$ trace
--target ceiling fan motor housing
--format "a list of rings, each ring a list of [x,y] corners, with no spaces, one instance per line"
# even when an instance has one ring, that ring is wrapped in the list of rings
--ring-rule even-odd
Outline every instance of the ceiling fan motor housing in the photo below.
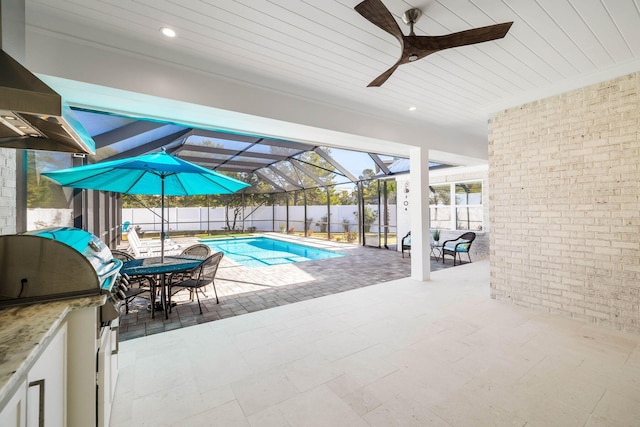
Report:
[[[407,24],[411,25],[416,23],[421,16],[422,14],[421,10],[416,8],[413,8],[406,11],[405,11],[402,18],[404,23]]]
[[[422,14],[421,10],[416,8],[412,8],[404,12],[402,19],[404,23],[410,25],[410,31],[409,36],[415,36],[414,29],[414,25]],[[413,60],[417,59],[417,57]]]

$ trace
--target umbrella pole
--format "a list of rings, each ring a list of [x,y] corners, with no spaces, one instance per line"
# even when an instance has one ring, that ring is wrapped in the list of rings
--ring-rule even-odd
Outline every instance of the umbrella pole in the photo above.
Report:
[[[165,177],[161,175],[161,237],[161,263],[164,264],[164,248],[165,244],[164,240],[164,224],[165,188]],[[161,277],[161,294],[162,306],[164,313],[165,319],[168,319],[168,310],[166,298],[166,288],[165,290],[166,282],[166,274],[162,272]]]
[[[164,208],[164,176],[162,176],[161,179],[161,236],[160,234],[161,242],[161,263],[164,263]]]

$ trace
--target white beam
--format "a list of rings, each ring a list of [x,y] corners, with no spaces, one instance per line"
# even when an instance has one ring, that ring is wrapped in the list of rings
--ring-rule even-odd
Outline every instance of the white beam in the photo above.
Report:
[[[410,213],[411,235],[411,277],[416,280],[426,281],[430,279],[430,233],[429,228],[430,224],[429,211],[429,179],[428,160],[429,162],[428,150],[419,148],[413,148],[410,152]]]
[[[407,157],[410,145],[451,152],[486,159],[486,138],[468,134],[458,129],[445,127],[435,123],[408,123],[382,115],[372,115],[344,105],[333,105],[245,82],[222,77],[214,73],[215,68],[197,70],[143,55],[134,55],[126,51],[28,26],[26,56],[28,68],[61,94],[69,104],[101,110],[171,121],[191,127],[228,131],[327,146],[354,149],[382,154]]]

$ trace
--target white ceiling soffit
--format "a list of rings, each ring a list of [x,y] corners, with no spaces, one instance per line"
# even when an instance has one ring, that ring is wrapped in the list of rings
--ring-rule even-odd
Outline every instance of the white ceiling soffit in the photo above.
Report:
[[[162,0],[106,1],[27,0],[27,61],[52,70],[47,60],[30,57],[30,52],[38,49],[30,40],[52,37],[180,67],[286,96],[333,106],[420,129],[430,125],[463,135],[471,135],[485,147],[471,149],[470,156],[479,158],[486,149],[486,127],[489,114],[501,109],[635,71],[640,70],[640,12],[637,0],[426,0],[418,1],[382,0],[407,35],[408,29],[399,17],[412,6],[422,9],[423,15],[415,27],[416,35],[440,35],[508,21],[515,21],[505,39],[442,51],[410,64],[401,66],[381,88],[366,88],[369,82],[392,65],[399,56],[399,45],[395,39],[360,16],[353,8],[359,0],[325,0],[318,2],[307,0],[211,0],[175,2]],[[161,38],[159,29],[163,26],[173,27],[179,36],[174,39]],[[144,80],[142,76],[131,76],[133,85]],[[383,135],[380,139],[394,141],[393,135]],[[57,77],[72,78],[61,70]],[[442,145],[436,150],[447,151]]]

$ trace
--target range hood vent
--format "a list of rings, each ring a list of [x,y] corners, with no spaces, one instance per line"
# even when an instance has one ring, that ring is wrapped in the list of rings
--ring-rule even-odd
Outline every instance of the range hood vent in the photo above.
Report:
[[[62,102],[62,97],[0,48],[0,148],[9,148],[95,154],[95,143],[77,119],[70,108]]]

